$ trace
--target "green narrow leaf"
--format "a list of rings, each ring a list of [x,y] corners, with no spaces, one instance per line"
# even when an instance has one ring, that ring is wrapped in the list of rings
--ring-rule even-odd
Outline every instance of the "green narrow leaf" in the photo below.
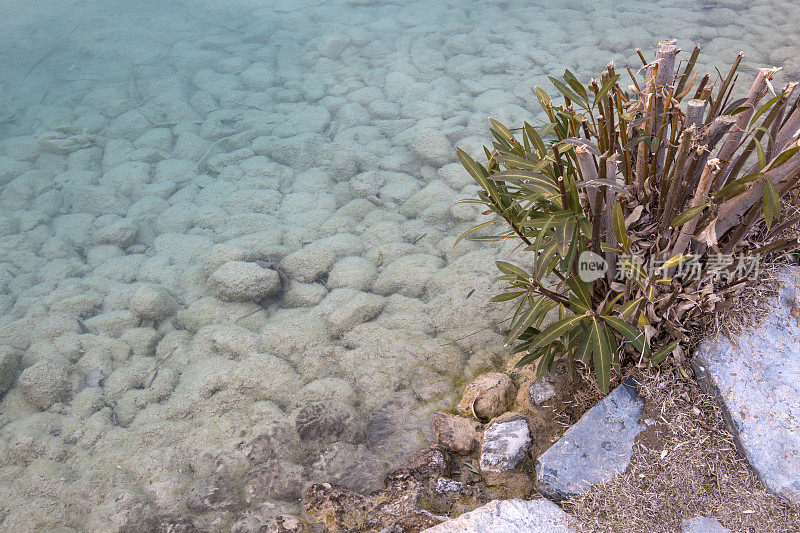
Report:
[[[525,331],[528,327],[536,322],[548,312],[552,307],[546,304],[550,301],[541,296],[533,303],[529,305],[528,309],[524,312],[520,312],[515,321],[512,321],[512,325],[508,337],[507,343],[519,337],[521,333]]]
[[[591,307],[591,284],[580,280],[577,276],[572,276],[566,280],[567,285],[584,305]]]
[[[614,86],[618,80],[620,76],[619,74],[615,74],[615,75],[608,79],[603,85],[596,95],[594,101],[593,107],[596,107],[599,103],[603,101],[607,94]]]
[[[551,239],[539,252],[535,260],[534,275],[534,279],[541,280],[545,277],[552,271],[552,267],[557,254],[558,242],[556,239]]]
[[[498,269],[505,274],[513,276],[519,276],[526,280],[531,276],[523,269],[517,266],[507,262],[499,260],[495,262]]]
[[[551,345],[545,352],[543,356],[537,365],[536,374],[538,379],[547,371],[551,370],[552,365],[555,357],[556,351],[555,346]]]
[[[785,95],[782,93],[772,98],[768,101],[754,114],[749,123],[749,126],[751,126],[768,110],[781,98]]]
[[[757,152],[758,160],[758,166],[759,170],[763,170],[767,163],[766,156],[764,149],[760,142],[754,139],[753,142],[755,142],[755,147]]]
[[[617,302],[619,300],[624,296],[624,293],[619,293],[603,307],[602,315],[603,314],[607,314],[612,310],[614,306]]]
[[[528,136],[533,146],[536,151],[539,158],[544,159],[547,154],[547,149],[543,140],[540,135],[533,126],[526,122],[524,124],[524,129]]]
[[[761,172],[749,173],[729,183],[714,194],[714,198],[718,200],[726,199],[737,195],[744,190],[745,185],[758,179],[762,175]]]
[[[565,271],[569,271],[574,263],[575,259],[579,254],[579,249],[583,249],[583,240],[580,234],[577,230],[573,235],[573,239],[571,240],[569,249],[566,255],[562,261],[561,269]]]
[[[528,291],[513,291],[515,292],[510,292],[497,295],[492,298],[488,301],[496,303],[509,301],[517,298],[523,295]]]
[[[457,156],[464,167],[481,186],[488,191],[491,185],[487,180],[489,173],[484,167],[476,162],[467,154],[459,148],[457,148]]]
[[[596,317],[592,317],[590,324],[590,337],[592,345],[592,356],[594,364],[596,378],[601,391],[607,395],[610,379],[610,372],[613,355],[610,348],[604,327]]]
[[[620,314],[625,320],[630,319],[641,301],[643,300],[643,297],[639,297],[629,302],[623,306],[620,310]]]
[[[565,80],[576,93],[582,97],[584,101],[588,104],[588,94],[586,89],[583,84],[579,81],[569,69],[565,69],[564,76],[563,76]]]
[[[614,365],[617,372],[620,372],[620,365],[619,348],[615,337],[611,329],[607,327],[602,327],[605,334],[607,343],[609,347],[612,359],[612,364]]]
[[[646,357],[649,357],[650,349],[643,332],[631,324],[619,318],[612,316],[602,316],[604,321],[630,341],[634,348],[640,353]]]
[[[677,228],[699,215],[707,206],[707,204],[703,204],[698,206],[692,207],[686,210],[680,214],[672,221],[670,225],[675,228]]]
[[[540,104],[544,109],[548,107],[552,104],[552,100],[549,96],[544,90],[537,86],[534,89],[535,93]]]
[[[529,353],[524,356],[515,364],[515,368],[520,368],[526,365],[531,363],[540,357],[544,352],[544,350],[535,350]]]
[[[478,225],[466,231],[458,237],[453,246],[454,247],[462,240],[468,237],[472,234],[490,225],[499,221],[501,219],[496,219]]]
[[[633,242],[627,234],[622,208],[620,202],[615,202],[612,211],[612,226],[618,243],[622,245],[623,249],[627,252]]]
[[[770,228],[774,218],[776,219],[780,218],[780,212],[781,208],[780,197],[771,180],[766,175],[763,179],[763,215],[768,229]]]
[[[679,343],[676,340],[665,347],[655,352],[649,359],[652,363],[656,364],[660,362],[668,355],[677,347]]]
[[[559,92],[567,98],[573,102],[580,105],[580,104],[584,103],[588,106],[588,102],[584,102],[574,91],[562,82],[551,76],[547,76]]]
[[[586,318],[585,316],[574,315],[557,321],[553,324],[543,330],[533,341],[533,346],[538,347],[547,345],[561,337],[575,325]]]
[[[509,130],[501,123],[493,118],[489,118],[491,128],[495,130],[509,145],[513,146],[517,142]]]
[[[508,154],[497,157],[496,160],[510,170],[524,170],[536,173],[540,173],[543,170],[550,164],[549,160],[528,159],[520,157],[514,154]],[[535,158],[535,154],[531,154]]]
[[[800,149],[800,145],[786,149],[782,152],[776,157],[773,160],[768,166],[767,170],[772,170],[782,165],[796,154]]]
[[[592,349],[592,344],[591,335],[586,334],[579,345],[575,353],[575,358],[583,363],[587,366],[591,365]]]
[[[691,255],[680,254],[676,254],[676,255],[672,257],[663,263],[659,268],[665,270],[678,265],[679,265],[693,258]]]
[[[575,221],[571,218],[567,218],[557,222],[555,229],[555,236],[559,246],[559,254],[562,259],[567,256],[571,243],[574,238],[574,235],[576,227]]]
[[[549,178],[542,174],[520,170],[508,170],[497,172],[487,177],[487,180],[496,181],[504,181],[516,183],[530,190],[549,196],[554,196],[559,194],[559,190],[555,183]]]
[[[739,113],[746,109],[750,109],[750,106],[742,106],[747,102],[747,98],[740,98],[728,104],[726,108],[722,111],[721,115],[734,115]]]

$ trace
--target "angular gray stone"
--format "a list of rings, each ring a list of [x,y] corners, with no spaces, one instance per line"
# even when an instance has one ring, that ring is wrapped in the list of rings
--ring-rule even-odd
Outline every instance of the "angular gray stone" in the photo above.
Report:
[[[704,341],[693,359],[695,373],[701,386],[719,402],[729,430],[733,433],[738,450],[748,461],[768,490],[800,503],[800,357],[800,269],[794,268],[781,272],[782,281],[778,297],[761,325],[747,330],[732,340],[724,336]]]
[[[646,427],[639,422],[644,406],[644,400],[639,396],[634,378],[629,378],[581,417],[579,421],[567,430],[561,439],[539,457],[536,463],[537,485],[541,493],[551,499],[558,500],[582,494],[596,484],[609,481],[616,475],[625,471],[630,463],[635,437]]]
[[[527,421],[523,418],[516,418],[511,420],[492,423],[485,431],[481,448],[480,463],[481,472],[500,472],[512,470],[524,459],[532,441]]]
[[[552,383],[544,379],[539,379],[530,385],[529,390],[529,395],[532,403],[538,406],[556,396],[556,392]]]
[[[574,519],[569,516],[557,504],[545,499],[527,501],[519,499],[501,501],[495,500],[483,506],[462,515],[455,519],[444,522],[434,527],[423,530],[423,533],[568,533],[576,531]]]
[[[729,533],[732,531],[723,526],[719,521],[713,518],[698,516],[691,519],[683,520],[681,532],[684,533]]]

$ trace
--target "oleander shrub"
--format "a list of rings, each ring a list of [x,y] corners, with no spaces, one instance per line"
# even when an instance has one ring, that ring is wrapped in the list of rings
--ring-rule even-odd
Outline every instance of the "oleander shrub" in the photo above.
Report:
[[[547,120],[534,126],[527,122],[513,129],[491,119],[492,148],[484,146],[484,163],[458,149],[459,160],[480,186],[477,197],[462,202],[484,204],[487,219],[459,237],[483,241],[518,239],[529,258],[522,264],[496,261],[507,290],[492,299],[517,303],[507,334],[517,366],[536,364],[540,374],[564,359],[571,374],[577,363],[593,368],[600,389],[607,393],[611,374],[628,358],[640,364],[656,364],[685,345],[693,328],[707,319],[732,288],[752,280],[760,256],[797,247],[796,238],[781,236],[797,218],[782,216],[782,201],[797,184],[800,174],[800,112],[793,82],[776,92],[771,80],[779,68],[761,68],[744,98],[734,98],[741,52],[726,73],[698,75],[694,69],[701,49],[697,45],[687,60],[678,62],[676,40],[661,41],[651,62],[637,49],[643,65],[638,74],[626,69],[630,85],[624,88],[612,62],[597,79],[583,84],[567,69],[561,79],[550,78],[558,94],[558,102],[539,87],[534,90]]]

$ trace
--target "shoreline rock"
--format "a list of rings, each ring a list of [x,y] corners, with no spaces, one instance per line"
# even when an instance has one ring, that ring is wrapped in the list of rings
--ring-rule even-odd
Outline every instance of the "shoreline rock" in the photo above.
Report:
[[[638,394],[636,382],[633,378],[629,378],[583,415],[554,445],[538,457],[536,464],[537,487],[544,496],[557,501],[570,497],[578,496],[596,484],[609,481],[616,475],[625,471],[631,460],[635,438],[646,427],[639,422],[644,406],[644,401]]]

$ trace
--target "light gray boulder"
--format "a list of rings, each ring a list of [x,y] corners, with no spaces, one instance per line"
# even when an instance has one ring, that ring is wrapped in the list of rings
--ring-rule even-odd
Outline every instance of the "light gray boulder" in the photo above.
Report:
[[[422,533],[568,533],[577,531],[576,522],[557,505],[546,499],[527,501],[519,499],[498,501],[494,500],[483,506],[464,514],[453,520],[449,520],[431,528],[425,529]]]
[[[398,293],[411,298],[419,298],[424,294],[426,282],[443,266],[443,261],[438,257],[426,254],[412,254],[399,257],[383,269],[379,274],[373,285],[373,292],[382,295],[388,295],[394,293]]]
[[[513,470],[525,457],[532,443],[532,439],[527,421],[524,416],[520,416],[492,423],[484,432],[479,464],[482,472],[487,473],[497,474]]]
[[[215,270],[209,278],[208,283],[212,294],[225,301],[238,301],[259,300],[278,293],[281,289],[281,283],[279,275],[275,270],[263,268],[254,262],[236,261],[228,261]]]
[[[800,393],[800,360],[797,356],[800,351],[800,322],[798,312],[800,304],[796,287],[800,286],[800,269],[794,268],[782,271],[778,298],[770,307],[763,322],[757,327],[748,329],[733,339],[722,336],[702,342],[693,360],[695,373],[701,386],[719,402],[728,428],[733,434],[737,448],[747,460],[768,490],[800,503]]]
[[[317,44],[317,49],[321,55],[329,59],[335,60],[339,57],[350,42],[350,38],[345,34],[338,34],[330,34],[320,38]]]
[[[609,481],[616,475],[625,471],[631,460],[635,438],[646,427],[639,422],[644,406],[644,400],[639,396],[634,378],[629,378],[582,416],[578,422],[568,429],[560,439],[537,459],[536,469],[537,485],[540,492],[550,499],[557,500],[580,495],[594,485]]]

